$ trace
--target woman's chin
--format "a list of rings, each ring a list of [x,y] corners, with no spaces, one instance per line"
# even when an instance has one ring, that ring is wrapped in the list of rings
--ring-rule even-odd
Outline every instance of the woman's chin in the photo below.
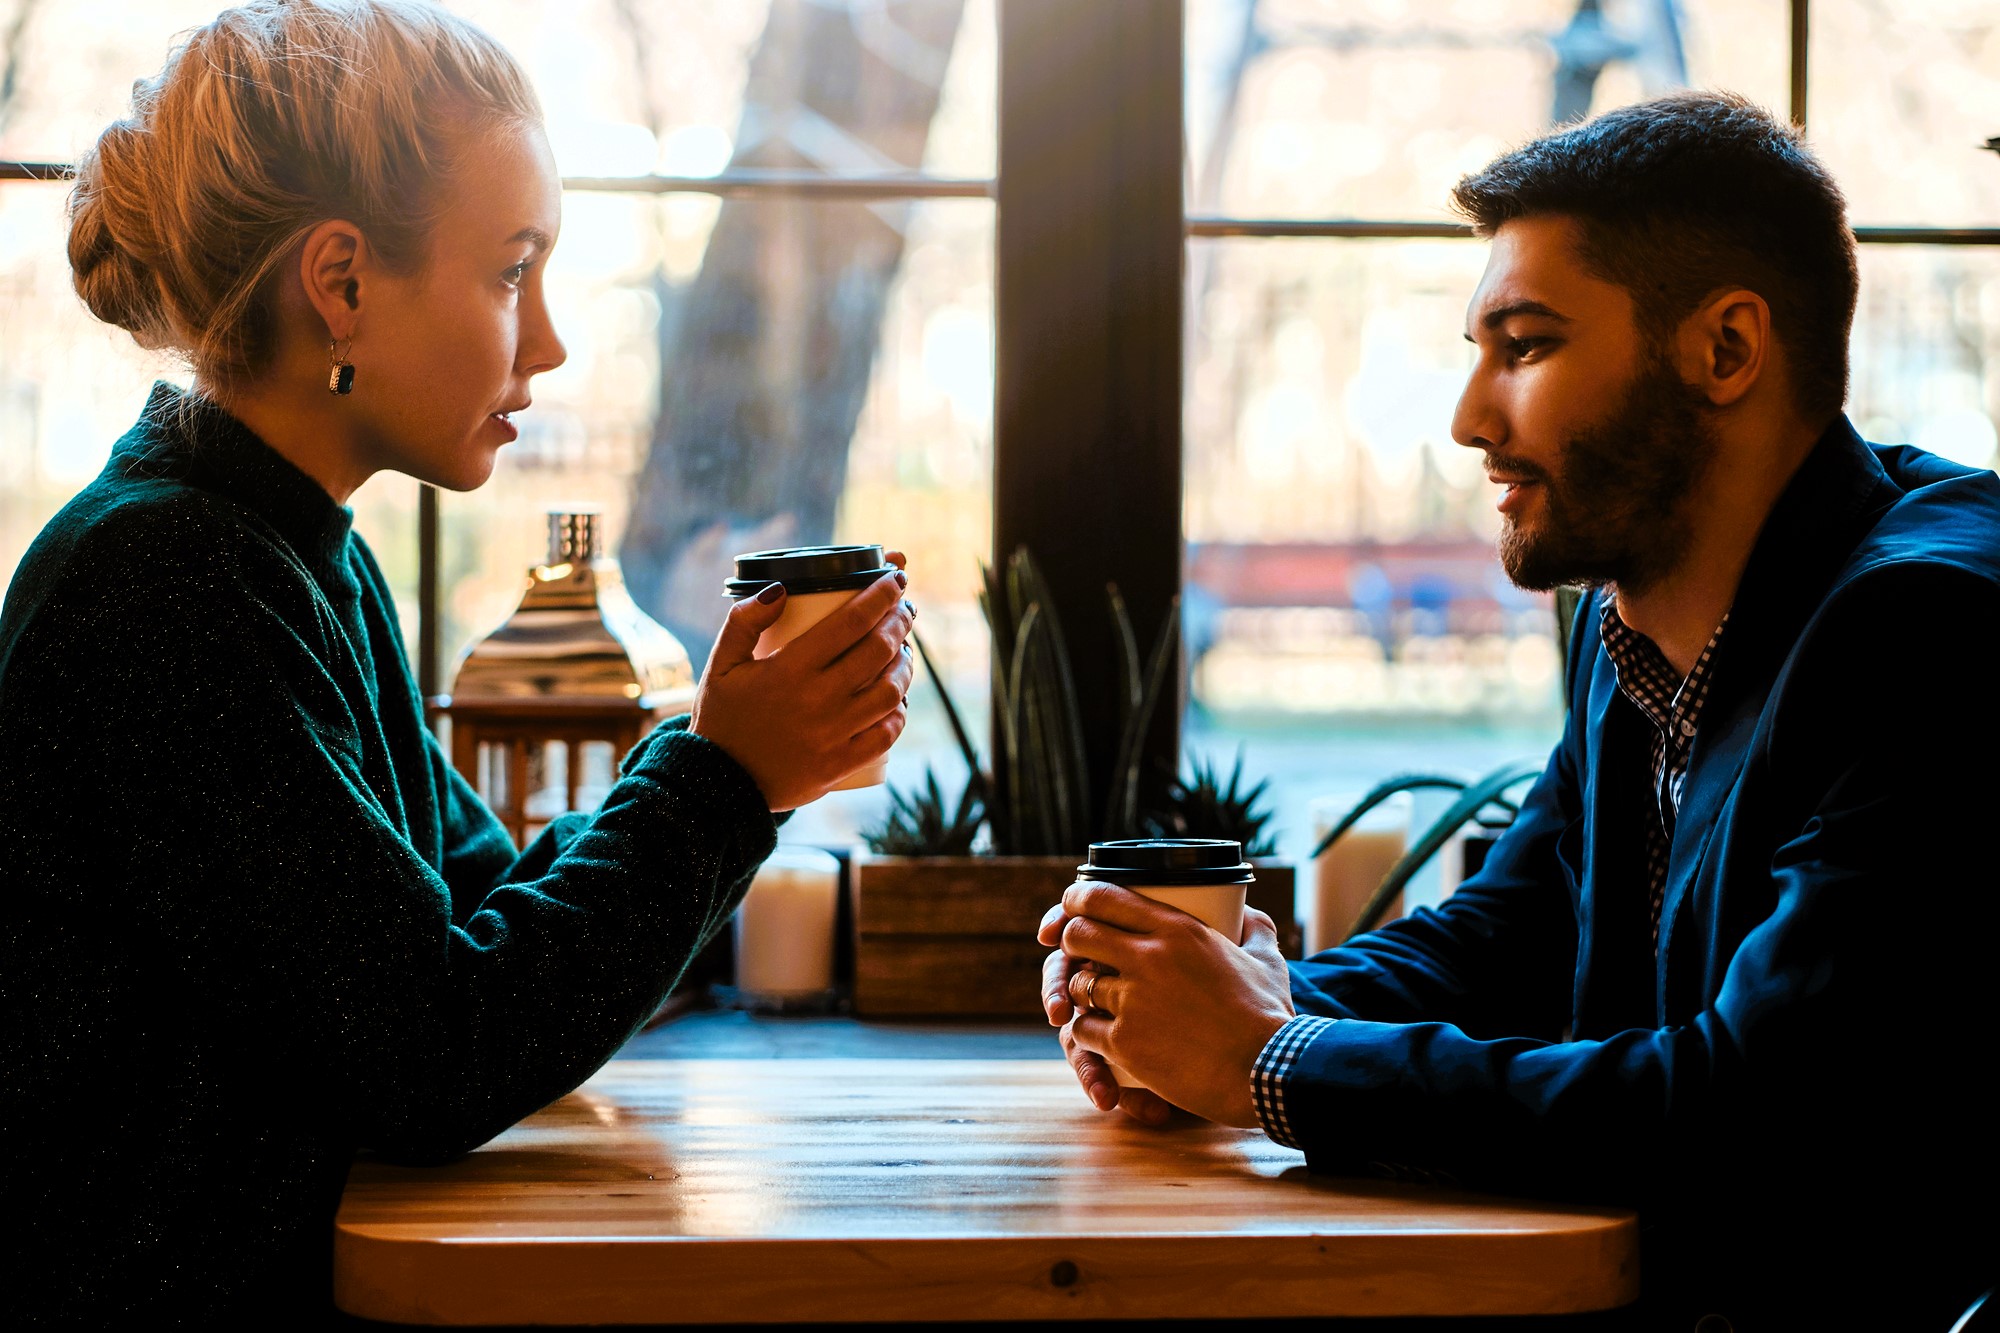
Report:
[[[478,441],[467,443],[457,454],[445,459],[412,460],[412,465],[399,470],[419,481],[451,492],[466,492],[474,490],[485,484],[491,477],[497,462],[497,448]]]

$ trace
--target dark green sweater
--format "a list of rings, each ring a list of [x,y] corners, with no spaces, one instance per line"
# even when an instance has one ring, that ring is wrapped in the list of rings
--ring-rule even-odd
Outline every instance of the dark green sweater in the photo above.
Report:
[[[565,817],[521,857],[427,732],[386,584],[346,509],[220,409],[161,385],[102,473],[46,527],[14,576],[0,619],[0,1191],[16,1227],[6,1301],[15,1317],[208,1321],[227,1312],[324,1309],[329,1297],[330,1221],[357,1148],[416,1162],[460,1155],[578,1084],[618,1049],[660,1002],[695,951],[723,925],[776,835],[752,779],[716,746],[670,722],[634,749],[598,815]]]

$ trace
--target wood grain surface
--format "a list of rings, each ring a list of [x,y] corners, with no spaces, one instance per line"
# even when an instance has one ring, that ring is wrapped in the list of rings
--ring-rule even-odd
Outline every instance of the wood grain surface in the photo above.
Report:
[[[1608,1308],[1637,1297],[1637,1226],[1632,1214],[1307,1175],[1301,1157],[1258,1134],[1187,1122],[1157,1132],[1090,1110],[1062,1062],[949,1060],[673,1061],[615,1061],[579,1089],[453,1166],[403,1169],[364,1158],[353,1169],[335,1228],[335,1293],[342,1309],[374,1319],[435,1324],[867,1321],[1556,1313]]]

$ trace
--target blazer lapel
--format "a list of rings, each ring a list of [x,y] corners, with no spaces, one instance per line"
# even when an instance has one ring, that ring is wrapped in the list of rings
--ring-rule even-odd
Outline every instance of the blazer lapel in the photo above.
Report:
[[[1774,681],[1808,619],[1818,610],[1858,542],[1901,493],[1843,415],[1828,428],[1771,511],[1747,564],[1714,667],[1710,693],[1690,754],[1670,857],[1660,928],[1658,1003],[1665,1018],[1669,956],[1684,929],[1681,910],[1724,816]]]
[[[1645,883],[1646,864],[1641,819],[1651,817],[1640,798],[1646,792],[1647,744],[1644,719],[1618,689],[1615,670],[1598,637],[1594,607],[1585,606],[1589,626],[1578,647],[1594,653],[1587,698],[1583,701],[1586,773],[1582,839],[1585,861],[1578,904],[1578,962],[1573,1009],[1574,1036],[1599,1039],[1633,1026],[1654,1026]]]

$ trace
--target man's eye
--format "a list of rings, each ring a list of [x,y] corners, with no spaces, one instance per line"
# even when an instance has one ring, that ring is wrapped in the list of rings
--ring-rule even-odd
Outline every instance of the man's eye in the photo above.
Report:
[[[1546,347],[1551,340],[1545,337],[1528,336],[1508,339],[1506,345],[1509,355],[1515,359],[1525,359]]]

